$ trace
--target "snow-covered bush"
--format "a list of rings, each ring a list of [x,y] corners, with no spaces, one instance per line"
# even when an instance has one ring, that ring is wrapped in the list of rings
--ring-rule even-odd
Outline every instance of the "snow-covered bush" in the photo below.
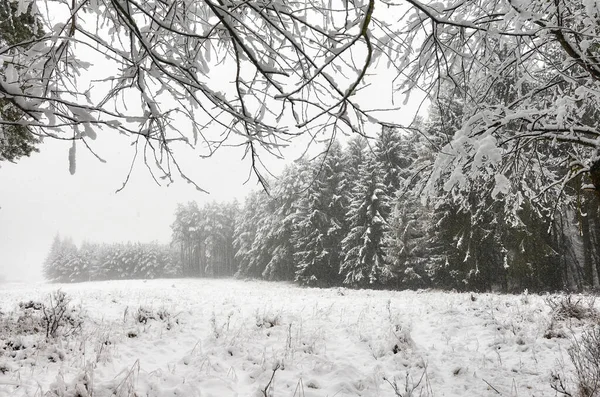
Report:
[[[154,320],[157,318],[152,310],[142,306],[140,306],[134,316],[135,321],[141,324],[147,324],[149,320]]]
[[[259,314],[257,311],[256,316],[256,326],[259,328],[271,328],[276,326],[281,325],[281,315],[278,313],[267,313]]]
[[[551,380],[551,385],[554,390],[563,395],[577,397],[595,397],[600,395],[600,326],[597,324],[593,324],[586,329],[579,337],[574,337],[571,345],[568,351],[569,356],[574,368],[574,372],[575,392],[571,392],[570,387],[571,385],[567,377],[563,374],[554,373]]]
[[[163,323],[166,325],[166,329],[169,330],[173,328],[175,324],[179,324],[179,320],[174,316],[173,316],[169,310],[165,308],[161,308],[157,310],[152,309],[145,306],[140,306],[133,314],[133,319],[136,324],[140,324],[147,325],[151,321],[158,321]]]
[[[58,290],[51,293],[44,302],[30,300],[19,303],[18,308],[13,314],[0,317],[0,335],[9,336],[44,334],[47,339],[60,336],[65,337],[78,333],[81,329],[83,320],[80,310],[71,305],[71,299],[62,291]]]
[[[93,376],[91,368],[86,370],[77,375],[71,382],[67,382],[61,374],[57,375],[56,379],[50,386],[50,390],[43,395],[50,397],[91,397],[93,394]]]
[[[42,319],[45,329],[46,338],[54,338],[60,335],[66,337],[80,332],[83,320],[79,311],[71,306],[71,300],[62,290],[57,290],[49,295],[48,301],[42,305],[41,311],[42,313]]]
[[[563,319],[572,319],[583,320],[589,318],[598,318],[598,311],[594,308],[595,299],[593,298],[584,299],[583,297],[575,297],[569,294],[569,295],[550,296],[546,300],[546,302],[551,309],[553,318],[560,320]]]
[[[577,388],[577,396],[582,397],[594,397],[600,395],[600,326],[594,325],[584,332],[580,338],[574,338],[573,343],[568,352],[575,369]]]

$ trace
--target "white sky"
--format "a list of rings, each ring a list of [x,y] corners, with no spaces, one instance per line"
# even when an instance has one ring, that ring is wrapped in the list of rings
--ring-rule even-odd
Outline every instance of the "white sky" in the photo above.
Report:
[[[9,279],[41,279],[41,265],[56,233],[72,237],[78,245],[84,240],[101,242],[122,241],[170,241],[170,226],[177,203],[194,200],[200,203],[214,200],[223,201],[237,198],[242,202],[248,191],[256,186],[256,178],[244,185],[248,175],[247,163],[240,162],[243,151],[239,149],[225,149],[213,159],[183,158],[183,164],[197,183],[212,194],[204,194],[180,179],[170,186],[157,186],[141,162],[135,168],[127,187],[119,193],[115,193],[126,178],[133,150],[128,144],[130,140],[110,132],[108,137],[100,137],[94,146],[107,163],[101,163],[82,147],[78,148],[76,175],[70,175],[68,167],[68,142],[59,142],[48,139],[40,146],[40,153],[22,159],[16,164],[0,163],[0,276]],[[281,169],[283,163],[272,161],[273,169]]]

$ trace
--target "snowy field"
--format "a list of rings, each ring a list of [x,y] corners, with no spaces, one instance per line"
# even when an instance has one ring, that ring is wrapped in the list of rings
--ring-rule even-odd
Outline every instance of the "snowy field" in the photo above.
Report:
[[[0,319],[5,326],[0,332],[0,396],[145,396],[156,397],[179,396],[274,396],[278,397],[341,396],[556,396],[550,385],[551,374],[557,371],[569,378],[572,366],[567,353],[571,336],[582,329],[583,324],[573,320],[553,321],[544,296],[377,291],[336,289],[308,289],[286,284],[254,281],[179,279],[169,280],[96,282],[68,285],[0,285]],[[60,287],[72,300],[71,305],[80,313],[83,323],[78,333],[47,342],[44,332],[26,332],[18,329],[19,302],[48,300],[49,294]]]

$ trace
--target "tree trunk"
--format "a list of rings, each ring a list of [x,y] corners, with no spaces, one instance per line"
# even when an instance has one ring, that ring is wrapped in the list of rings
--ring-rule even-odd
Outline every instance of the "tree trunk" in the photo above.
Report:
[[[586,257],[589,256],[593,279],[593,289],[600,289],[600,283],[597,266],[597,260],[598,256],[597,253],[596,240],[594,237],[596,230],[592,230],[590,229],[598,224],[598,220],[600,201],[592,199],[589,202],[586,213],[589,221],[587,223],[588,229],[583,231],[588,233],[588,239],[592,243],[589,247],[590,251]],[[589,175],[594,187],[597,199],[600,198],[600,158],[593,162],[590,168]],[[592,215],[594,219],[589,219]],[[592,206],[594,207],[592,211]]]
[[[600,196],[600,159],[599,159],[594,162],[590,168],[589,175],[592,182],[593,183],[595,192]]]
[[[583,243],[584,261],[584,266],[587,283],[591,279],[593,288],[596,288],[595,281],[596,283],[597,273],[593,271],[594,267],[592,261],[592,249],[590,239],[590,235],[588,218],[588,214],[586,214],[580,218],[581,226],[581,231]]]

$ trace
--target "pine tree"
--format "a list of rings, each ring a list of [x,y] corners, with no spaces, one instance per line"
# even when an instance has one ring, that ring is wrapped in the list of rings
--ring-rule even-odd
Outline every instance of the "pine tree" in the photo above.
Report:
[[[429,241],[430,237],[428,231],[431,225],[431,211],[425,206],[409,191],[404,193],[399,191],[396,197],[395,204],[389,219],[390,227],[386,236],[386,249],[387,259],[392,267],[397,288],[409,288],[413,289],[429,287],[430,283],[432,260]]]
[[[251,277],[260,278],[271,258],[268,248],[270,243],[269,238],[272,219],[272,209],[270,206],[270,198],[263,190],[250,193],[246,200],[239,222],[236,225],[234,245],[236,249],[236,253],[235,257],[239,263],[239,267],[236,273],[236,277]]]
[[[50,281],[59,282],[72,282],[74,278],[79,273],[81,265],[79,262],[77,254],[78,254],[76,245],[73,242],[71,238],[64,238],[63,240],[59,239],[58,254],[55,255],[51,265],[53,268],[53,277]]]
[[[214,202],[205,205],[200,209],[201,215],[199,229],[203,230],[204,240],[202,243],[202,253],[203,257],[201,261],[204,265],[203,273],[212,276],[219,276],[232,275],[231,261],[233,238],[233,232],[235,228],[235,214],[228,204],[219,204]]]
[[[56,234],[54,238],[49,252],[44,262],[43,267],[43,272],[45,279],[51,282],[54,282],[58,280],[58,267],[61,260],[62,252],[62,241],[59,234]]]
[[[386,189],[386,193],[389,197],[393,197],[403,185],[410,175],[410,171],[417,159],[417,155],[412,140],[416,140],[416,135],[401,131],[390,127],[382,126],[381,130],[377,137],[374,147],[374,155],[379,167],[382,171],[382,182]]]
[[[181,277],[183,273],[182,265],[180,260],[179,253],[174,249],[167,245],[161,245],[159,248],[158,257],[158,261],[162,270],[161,277]]]
[[[78,250],[74,250],[69,252],[65,258],[64,266],[66,271],[64,280],[70,282],[70,283],[81,282],[89,280],[89,271],[88,264]]]
[[[158,247],[157,243],[151,243],[147,244],[142,244],[138,245],[139,252],[140,258],[140,265],[139,278],[146,279],[153,279],[158,277],[160,273],[158,257]]]
[[[367,140],[361,136],[355,136],[349,140],[349,141],[344,154],[344,159],[345,165],[348,175],[357,175],[359,171],[359,167],[365,162],[368,144]]]
[[[345,255],[340,271],[345,283],[354,286],[379,285],[385,284],[392,275],[390,268],[385,259],[385,245],[384,238],[388,225],[383,215],[389,211],[390,199],[386,194],[382,174],[373,156],[367,152],[364,162],[358,168],[358,172],[355,183],[351,190],[348,215],[349,232],[342,242],[343,251]]]
[[[82,281],[93,280],[98,280],[101,276],[101,272],[99,260],[99,251],[102,247],[98,244],[84,241],[81,246],[79,250],[79,254],[85,264],[84,266],[88,269],[87,280]]]
[[[238,269],[238,265],[235,256],[234,239],[235,241],[235,231],[239,216],[241,211],[240,210],[238,201],[234,200],[223,207],[223,235],[224,241],[223,241],[225,253],[224,275],[233,276]]]
[[[386,234],[386,251],[387,259],[393,270],[396,288],[421,288],[429,286],[432,260],[429,244],[429,235],[428,231],[431,227],[431,208],[422,202],[421,191],[418,183],[420,179],[425,177],[421,170],[427,169],[427,164],[431,159],[431,149],[425,145],[420,134],[414,131],[400,132],[396,130],[384,129],[376,143],[375,151],[379,166],[383,171],[385,184],[392,199],[391,211],[388,217],[389,228]],[[415,122],[415,128],[420,128],[420,122]]]
[[[321,157],[316,159],[311,167],[312,175],[312,180],[305,193],[299,200],[297,216],[298,221],[294,236],[296,253],[294,257],[296,264],[295,280],[301,284],[321,286],[330,286],[340,283],[339,274],[342,256],[342,240],[346,233],[345,216],[347,205],[343,192],[346,185],[346,177],[344,160],[341,145],[334,141]]]
[[[282,174],[277,181],[271,194],[270,206],[272,210],[269,234],[269,246],[270,258],[262,274],[263,278],[270,280],[294,280],[294,255],[295,251],[294,238],[298,220],[298,203],[310,180],[309,164],[305,162],[299,162],[293,165],[286,167]]]
[[[186,204],[178,204],[175,215],[175,222],[171,225],[172,233],[172,241],[180,250],[180,260],[184,270],[184,274],[190,276],[197,276],[202,274],[205,266],[204,259],[205,249],[204,245],[205,239],[204,231],[201,223],[203,218],[196,202],[189,202]]]

